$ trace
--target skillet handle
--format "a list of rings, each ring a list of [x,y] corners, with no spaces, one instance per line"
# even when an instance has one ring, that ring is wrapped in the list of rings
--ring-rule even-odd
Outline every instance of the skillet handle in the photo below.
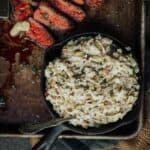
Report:
[[[58,125],[60,126],[56,126],[52,128],[51,129],[48,134],[43,137],[32,149],[33,150],[51,150],[53,145],[57,139],[60,134],[65,131],[69,130],[68,128],[63,125]]]

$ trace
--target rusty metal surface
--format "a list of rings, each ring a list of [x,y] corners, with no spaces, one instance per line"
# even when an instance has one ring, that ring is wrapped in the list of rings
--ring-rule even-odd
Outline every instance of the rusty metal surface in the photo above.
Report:
[[[33,65],[40,69],[41,61],[41,55],[43,55],[44,51],[41,52],[35,45],[31,43],[29,49],[32,49],[32,52],[25,52],[22,54],[23,47],[13,41],[15,45],[4,45],[1,41],[10,40],[6,35],[6,39],[0,38],[0,56],[6,55],[6,59],[10,60],[11,64],[10,71],[12,72],[11,77],[11,84],[7,82],[1,93],[7,96],[7,108],[4,110],[0,110],[0,123],[2,124],[0,127],[0,134],[4,136],[6,135],[17,136],[17,129],[18,125],[27,122],[42,122],[50,119],[48,109],[41,95],[39,84],[39,80],[35,78],[33,69]],[[113,36],[117,38],[121,41],[130,46],[135,50],[140,60],[141,67],[144,74],[144,48],[142,44],[141,36],[145,33],[141,30],[141,26],[142,4],[142,0],[105,0],[105,2],[101,8],[95,11],[92,10],[88,12],[89,19],[84,23],[76,26],[76,27],[72,34],[85,31],[99,31],[104,32]],[[20,59],[25,56],[28,60],[29,66],[22,66],[20,61],[15,59],[16,53],[20,53]],[[136,132],[141,127],[142,109],[142,105],[139,115],[139,120],[137,120]],[[83,138],[91,138],[89,137],[83,137],[79,135],[71,135],[69,133],[60,137],[72,138],[70,137]],[[111,135],[107,135],[103,137],[99,137],[99,139],[106,139]],[[0,29],[0,36],[4,30]],[[23,45],[27,45],[27,43],[23,43]],[[24,59],[23,62],[27,62]],[[35,136],[41,136],[40,134]],[[92,137],[96,139],[98,137]],[[37,62],[38,56],[39,58]],[[115,132],[113,136],[116,134]]]

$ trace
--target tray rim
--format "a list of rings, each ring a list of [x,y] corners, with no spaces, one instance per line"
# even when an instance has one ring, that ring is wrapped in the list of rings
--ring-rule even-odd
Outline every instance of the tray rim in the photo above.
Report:
[[[125,140],[134,138],[138,134],[141,129],[143,125],[143,114],[144,106],[144,102],[142,102],[141,105],[138,120],[137,118],[138,123],[138,127],[136,131],[133,134],[124,136],[125,135],[98,135],[94,136],[80,135],[73,134],[71,135],[60,135],[59,138],[62,139],[62,138],[67,139],[75,139],[94,140]],[[140,29],[141,27],[140,36],[141,41],[140,46],[141,51],[143,51],[141,57],[144,61],[145,57],[145,9],[144,0],[141,0],[141,22]],[[37,134],[33,135],[27,134],[24,135],[20,134],[8,134],[2,133],[4,134],[0,134],[0,137],[8,137],[27,138],[39,138],[43,137],[43,134]],[[143,69],[142,71],[143,73],[143,78],[144,76],[144,70],[145,62],[143,61],[142,65]],[[144,94],[141,98],[144,100]],[[142,90],[144,90],[144,83],[143,85]]]

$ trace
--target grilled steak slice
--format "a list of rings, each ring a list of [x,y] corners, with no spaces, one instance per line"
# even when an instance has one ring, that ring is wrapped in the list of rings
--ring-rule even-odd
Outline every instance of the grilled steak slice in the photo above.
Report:
[[[45,3],[41,3],[39,6],[39,7],[34,13],[34,19],[48,27],[49,27],[53,30],[57,31],[61,31],[62,32],[70,30],[72,26],[69,20],[66,18],[62,16],[58,13],[52,8],[50,7]]]
[[[29,3],[25,2],[22,0],[12,0],[13,9],[13,13],[16,21],[22,21],[26,19],[33,14],[33,11]]]
[[[79,5],[84,5],[85,1],[84,3],[84,0],[73,0],[71,1]]]
[[[67,1],[63,0],[49,0],[50,4],[51,4],[56,8],[58,9],[65,14],[66,14],[75,20],[75,21],[80,22],[84,20],[86,16],[85,12],[79,7],[74,5],[74,4],[71,3]]]
[[[30,29],[27,33],[26,31],[26,34],[31,40],[35,42],[41,47],[46,48],[54,44],[54,40],[52,36],[52,35],[49,34],[44,27],[37,22],[32,18],[28,18],[30,19],[28,20],[30,24]]]
[[[101,5],[103,1],[104,0],[85,0],[86,5],[90,7],[96,7],[94,8],[101,6]]]

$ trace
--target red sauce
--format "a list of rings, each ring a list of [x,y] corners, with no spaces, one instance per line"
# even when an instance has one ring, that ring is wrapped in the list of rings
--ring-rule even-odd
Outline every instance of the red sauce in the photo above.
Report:
[[[20,63],[28,63],[28,56],[31,55],[33,46],[35,44],[30,41],[24,39],[18,38],[20,37],[12,38],[9,33],[12,26],[13,25],[9,22],[3,22],[5,21],[1,22],[0,23],[0,53],[0,57],[2,57],[6,58],[6,60],[10,62],[10,74],[11,72],[11,64],[15,62],[15,55],[16,53],[20,53]],[[0,89],[0,95],[4,94],[3,93],[3,90],[5,86],[11,85],[13,75],[11,73],[5,84]]]
[[[24,39],[18,38],[20,37],[12,38],[9,33],[12,26],[9,22],[0,22],[1,31],[0,32],[0,56],[3,56],[4,57],[11,62],[11,63],[15,61],[14,58],[15,60],[15,55],[17,52],[20,53],[21,59],[20,61],[23,62],[28,62],[27,57],[28,56],[30,55],[32,51],[32,48],[34,45],[35,44],[30,41]]]

